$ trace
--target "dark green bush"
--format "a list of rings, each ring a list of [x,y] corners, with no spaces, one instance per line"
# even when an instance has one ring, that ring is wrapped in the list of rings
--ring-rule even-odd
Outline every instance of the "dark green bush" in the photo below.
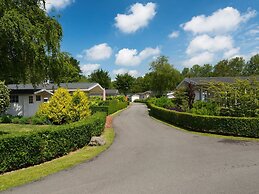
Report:
[[[218,103],[207,101],[209,102],[201,101],[197,101],[193,103],[193,108],[188,112],[195,114],[201,115],[205,115],[218,116],[220,113],[220,107],[216,104]]]
[[[171,108],[175,106],[171,99],[168,98],[164,96],[163,97],[157,98],[155,98],[154,103],[156,106],[166,108]]]
[[[147,103],[147,99],[137,99],[133,101],[136,103],[142,103],[146,104]]]
[[[237,136],[250,137],[254,137],[259,138],[259,118],[245,118],[233,117],[211,116],[206,116],[196,115],[189,113],[183,113],[165,109],[156,106],[151,104],[149,104],[150,111],[150,115],[154,116],[154,117],[177,126],[190,130],[194,131],[203,132],[213,133],[226,135]]]
[[[110,101],[104,101],[102,106],[94,106],[90,107],[90,108],[92,112],[92,113],[101,112],[105,112],[107,115],[112,114],[118,111],[119,110],[126,108],[128,106],[128,102],[123,102],[116,100],[112,100]]]
[[[0,117],[0,123],[11,123],[13,118],[13,116],[9,115],[4,115]]]
[[[34,116],[32,117],[31,118],[31,124],[34,125],[41,125],[50,124],[50,123],[47,118]]]
[[[93,135],[100,135],[104,129],[105,121],[105,113],[97,113],[90,117],[85,120],[65,125],[59,126],[52,126],[47,129],[41,129],[36,131],[24,133],[6,135],[2,137],[0,135],[0,173],[2,173],[38,164],[43,162],[48,161],[57,157],[62,156],[72,151],[82,147],[89,143],[90,140]]]
[[[13,119],[12,117],[11,123],[15,124],[19,124],[20,122],[20,118],[18,117],[14,117]]]

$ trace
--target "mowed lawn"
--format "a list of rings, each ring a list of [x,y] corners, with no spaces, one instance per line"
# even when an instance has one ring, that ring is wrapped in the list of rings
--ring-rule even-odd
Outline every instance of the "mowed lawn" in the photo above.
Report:
[[[17,124],[0,124],[0,136],[14,133],[24,133],[37,130],[47,128],[51,126],[48,125],[35,125],[23,124],[25,125]]]

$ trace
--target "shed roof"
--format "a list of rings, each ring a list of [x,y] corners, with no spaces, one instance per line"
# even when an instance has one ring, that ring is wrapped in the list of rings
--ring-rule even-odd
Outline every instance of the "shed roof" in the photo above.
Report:
[[[41,89],[50,90],[54,90],[60,87],[66,88],[69,89],[89,89],[99,84],[95,83],[88,83],[82,82],[84,83],[62,83],[58,85],[59,84],[51,84],[53,83],[47,84],[41,84],[34,86],[31,84],[12,84],[8,85],[8,88],[11,90],[43,90]]]
[[[256,77],[199,77],[189,78],[185,78],[177,87],[177,88],[181,87],[184,83],[193,83],[195,85],[204,85],[210,82],[220,82],[229,83],[233,83],[237,80],[248,80],[257,79],[255,80],[259,81],[259,76],[254,76]]]

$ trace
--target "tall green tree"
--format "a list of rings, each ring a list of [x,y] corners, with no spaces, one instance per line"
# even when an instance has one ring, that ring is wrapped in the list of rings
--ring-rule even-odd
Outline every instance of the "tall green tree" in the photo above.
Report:
[[[152,91],[155,92],[156,95],[159,96],[163,95],[164,93],[170,90],[173,90],[181,80],[181,76],[180,72],[173,67],[169,62],[167,57],[163,56],[160,56],[154,61],[150,64],[151,76],[152,74],[151,85]]]
[[[114,83],[116,90],[117,88],[119,92],[124,94],[125,96],[130,93],[134,83],[135,78],[129,74],[127,73],[125,74],[120,74],[116,75],[115,81]]]
[[[135,79],[133,85],[132,89],[132,93],[137,93],[144,92],[144,87],[143,89],[144,83],[144,78],[143,77],[139,77]]]
[[[0,114],[4,113],[10,104],[10,98],[9,91],[8,87],[4,84],[5,83],[0,81]]]
[[[231,77],[242,76],[245,66],[245,60],[241,57],[236,57],[229,60],[223,60],[217,63],[214,67],[214,76],[221,77]]]
[[[81,70],[79,65],[79,61],[78,61],[72,57],[69,53],[63,52],[59,53],[56,55],[58,56],[53,59],[50,58],[51,63],[56,65],[50,67],[49,69],[48,78],[56,83],[67,82],[65,83],[78,82],[81,78]]]
[[[248,62],[247,63],[244,69],[244,75],[250,76],[251,75],[259,75],[259,54],[255,54],[257,55],[252,56]]]
[[[214,76],[219,77],[223,77],[230,76],[229,74],[230,70],[228,64],[228,60],[222,60],[218,62],[214,67]]]
[[[109,74],[110,73],[102,69],[97,69],[99,70],[96,70],[92,73],[90,74],[88,78],[90,82],[94,82],[99,83],[102,87],[106,89],[110,88],[111,82],[111,78]]]
[[[58,54],[60,50],[60,43],[62,36],[62,30],[61,26],[55,18],[56,17],[50,17],[42,7],[46,1],[42,0],[1,0],[0,3],[0,69],[0,80],[6,80],[6,82],[30,82],[34,84],[40,83],[49,77],[49,70],[55,66],[59,69],[57,64],[53,63],[53,59],[58,58]]]

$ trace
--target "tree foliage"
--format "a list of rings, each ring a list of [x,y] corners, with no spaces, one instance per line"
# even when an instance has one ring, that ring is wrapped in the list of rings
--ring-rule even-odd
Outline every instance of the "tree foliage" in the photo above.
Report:
[[[5,112],[8,107],[9,107],[10,103],[9,89],[7,87],[4,83],[5,82],[1,82],[0,80],[0,114]]]
[[[219,61],[215,66],[209,65],[211,64],[206,64],[202,66],[198,65],[197,64],[190,68],[184,68],[180,74],[184,77],[233,77],[248,76],[252,76],[259,75],[259,54],[255,54],[257,55],[252,56],[248,62],[246,63],[243,57],[237,57],[230,59],[226,59]]]
[[[88,79],[89,79],[90,82],[94,82],[99,83],[102,87],[106,89],[110,88],[111,82],[111,78],[109,74],[110,73],[102,69],[97,69],[99,70],[96,70],[92,73],[90,74]]]
[[[221,108],[221,115],[228,116],[233,116],[244,117],[242,116],[250,117],[259,116],[259,82],[254,79],[250,80],[239,80],[237,79],[235,83],[222,83],[224,82],[216,83],[210,83],[208,90],[211,94],[211,99],[218,104]]]
[[[259,54],[255,54],[257,55],[252,56],[246,65],[245,69],[244,70],[244,75],[259,75]]]
[[[8,83],[20,83],[18,82],[38,84],[47,79],[51,79],[56,82],[64,81],[75,81],[73,80],[67,80],[66,77],[76,79],[79,74],[78,64],[75,66],[75,61],[65,53],[60,53],[60,43],[62,36],[62,28],[55,17],[49,17],[43,7],[45,0],[1,0],[0,3],[0,69],[0,80],[4,80]]]
[[[116,89],[118,89],[119,92],[124,94],[125,96],[131,92],[132,87],[134,83],[135,78],[127,73],[123,74],[120,74],[116,75],[115,82],[114,84]]]
[[[179,71],[174,68],[169,62],[167,57],[163,56],[160,56],[154,61],[150,64],[151,76],[151,87],[152,91],[154,91],[157,96],[160,96],[164,94],[165,92],[173,90],[181,80],[181,76]]]

